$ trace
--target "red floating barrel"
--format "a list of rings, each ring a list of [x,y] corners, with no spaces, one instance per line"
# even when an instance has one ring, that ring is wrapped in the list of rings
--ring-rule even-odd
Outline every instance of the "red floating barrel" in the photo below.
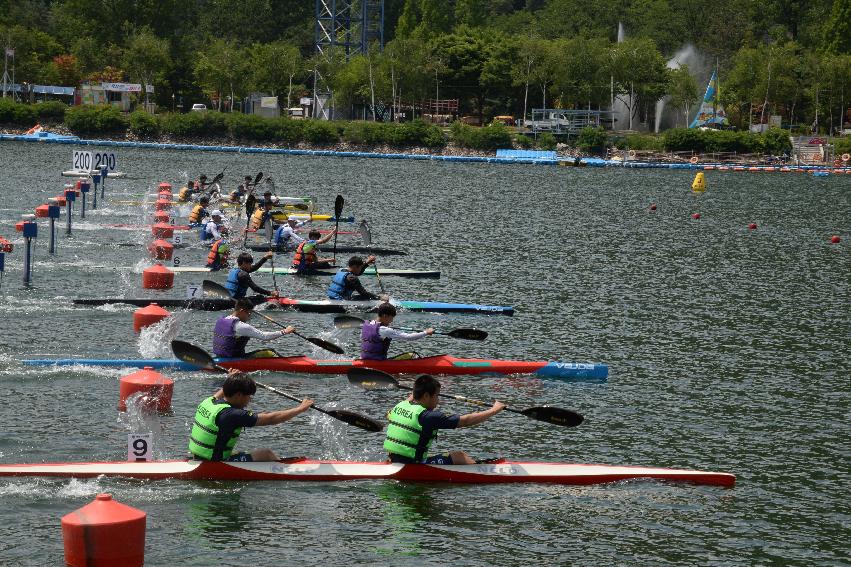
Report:
[[[701,217],[700,213],[693,213],[691,216],[692,219],[699,220]]]
[[[159,192],[164,192],[166,191],[171,192],[172,190],[172,186],[170,183],[166,182],[163,182],[159,183],[158,188]]]
[[[170,316],[170,312],[162,308],[156,303],[152,303],[145,307],[138,309],[134,312],[133,321],[134,332],[139,333],[142,328],[155,324],[167,317]]]
[[[159,210],[154,213],[154,218],[155,222],[160,223],[168,223],[170,217],[168,213],[161,210]]]
[[[155,223],[152,227],[152,233],[155,238],[171,238],[174,232],[174,228],[172,225],[165,223]]]
[[[57,200],[57,205],[61,207],[63,207],[67,204],[65,195],[64,193],[60,195],[58,195],[54,198]]]
[[[141,567],[144,563],[144,556],[146,521],[146,512],[113,501],[110,494],[99,494],[94,501],[81,508],[62,517],[61,521],[66,565],[73,567],[108,567],[118,565],[129,567]]]
[[[41,218],[47,218],[49,215],[49,207],[47,204],[43,204],[36,207],[35,212],[36,217]]]
[[[171,289],[173,286],[174,276],[174,272],[160,264],[155,264],[154,266],[147,268],[143,271],[143,289]]]
[[[162,211],[170,209],[172,204],[170,200],[167,200],[159,197],[155,203],[155,209],[158,211]]]
[[[145,408],[162,412],[169,411],[173,392],[173,381],[156,371],[151,367],[144,367],[143,369],[121,378],[120,383],[120,396],[118,407],[119,411],[127,411],[126,400],[134,394],[141,392],[146,394],[139,400]]]
[[[161,239],[159,239],[149,244],[148,249],[154,258],[160,260],[170,260],[173,254],[174,246],[170,243]]]

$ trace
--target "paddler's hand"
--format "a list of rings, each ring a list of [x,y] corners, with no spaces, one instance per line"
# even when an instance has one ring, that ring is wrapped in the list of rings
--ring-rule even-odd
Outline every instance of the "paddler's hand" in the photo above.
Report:
[[[365,263],[365,265],[367,265],[374,264],[376,260],[377,259],[375,255],[370,255],[367,259]]]
[[[270,296],[270,297],[274,298],[278,298],[279,296],[279,291],[277,290],[273,290]]]
[[[494,414],[498,413],[502,411],[506,408],[505,404],[499,401],[494,401],[493,405],[491,409],[494,413]]]
[[[307,398],[303,400],[302,401],[298,407],[298,409],[302,412],[306,411],[311,407],[313,406],[314,402],[312,399],[307,399]]]
[[[267,260],[272,258],[274,254],[274,252],[272,251],[268,251],[265,255],[264,253],[264,258],[267,259]]]
[[[433,335],[434,333],[434,329],[432,328],[428,328],[423,331],[427,334],[425,335]]]
[[[293,326],[289,326],[287,327],[281,331],[282,335],[289,334],[290,334],[296,331],[295,327]]]

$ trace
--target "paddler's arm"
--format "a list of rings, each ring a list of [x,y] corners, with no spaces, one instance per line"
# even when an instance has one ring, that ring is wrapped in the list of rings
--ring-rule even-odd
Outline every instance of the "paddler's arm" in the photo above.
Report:
[[[273,257],[273,252],[269,251],[259,260],[253,264],[249,272],[253,272],[260,268],[269,259]]]
[[[289,326],[281,330],[269,331],[262,331],[247,323],[240,321],[234,327],[234,335],[241,337],[248,337],[266,341],[272,340],[295,331],[294,326]]]
[[[479,424],[500,412],[505,408],[505,404],[496,400],[490,409],[484,411],[471,413],[460,416],[458,427],[467,427]]]
[[[360,295],[369,299],[375,300],[380,299],[379,295],[374,294],[366,290],[361,283],[358,277],[353,274],[349,274],[347,277],[348,280],[354,279],[353,287],[356,292]]]
[[[336,227],[329,232],[329,233],[317,240],[317,244],[324,244],[328,242],[333,238],[334,234],[336,234],[337,229]]]
[[[270,291],[263,288],[257,285],[251,278],[249,274],[241,271],[237,277],[239,285],[242,287],[247,287],[251,289],[260,295],[277,297],[277,292]]]
[[[417,340],[433,334],[434,330],[431,328],[425,329],[424,331],[418,332],[407,333],[391,327],[380,326],[379,331],[380,338],[385,338],[396,339],[406,341]]]
[[[279,424],[289,420],[306,411],[313,405],[314,401],[310,399],[304,399],[299,406],[287,410],[283,410],[272,412],[258,413],[256,425],[259,426]]]

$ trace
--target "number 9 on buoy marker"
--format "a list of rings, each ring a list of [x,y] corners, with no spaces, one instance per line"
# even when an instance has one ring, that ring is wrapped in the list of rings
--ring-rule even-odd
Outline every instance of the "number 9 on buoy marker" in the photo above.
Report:
[[[128,456],[127,460],[134,462],[148,461],[152,452],[152,434],[148,433],[140,434],[132,433],[128,435]]]

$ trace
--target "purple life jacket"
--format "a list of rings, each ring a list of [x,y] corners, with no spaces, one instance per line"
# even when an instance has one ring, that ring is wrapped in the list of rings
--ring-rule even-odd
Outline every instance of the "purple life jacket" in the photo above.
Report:
[[[231,316],[225,316],[218,319],[214,328],[213,347],[213,351],[217,356],[229,358],[237,357],[241,357],[245,355],[245,348],[250,337],[236,337],[234,329],[239,319]]]
[[[362,329],[361,359],[370,360],[386,360],[391,340],[388,338],[381,338],[379,331],[381,324],[377,321],[371,321],[363,324]]]

